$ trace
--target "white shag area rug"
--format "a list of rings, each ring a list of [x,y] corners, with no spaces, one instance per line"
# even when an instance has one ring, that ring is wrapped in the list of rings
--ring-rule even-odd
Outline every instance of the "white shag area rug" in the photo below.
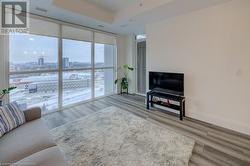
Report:
[[[54,129],[50,132],[67,160],[70,166],[188,166],[188,163],[191,156],[195,141],[189,138],[169,130],[124,110],[112,106],[93,114]]]

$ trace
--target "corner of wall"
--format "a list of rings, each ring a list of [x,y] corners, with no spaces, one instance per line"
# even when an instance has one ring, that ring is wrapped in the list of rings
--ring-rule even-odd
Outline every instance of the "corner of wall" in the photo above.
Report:
[[[118,50],[117,61],[117,67],[123,66],[124,64],[128,64],[134,67],[136,66],[135,55],[136,57],[136,48],[135,35],[131,34],[127,35],[120,35],[117,39],[117,46]],[[131,72],[130,72],[128,76],[129,80],[129,93],[133,94],[136,93],[136,75],[135,71]],[[117,90],[119,93],[120,89],[120,86],[118,86]]]
[[[250,0],[233,0],[233,1],[172,18],[149,24],[146,26],[147,42],[147,71],[151,70],[171,72],[181,72],[185,73],[185,80],[186,110],[187,116],[196,119],[239,132],[250,135],[249,120],[250,115],[248,102],[250,90],[249,86],[250,80],[249,56],[250,52],[249,46],[250,40],[249,35],[250,21],[249,23],[250,9]]]

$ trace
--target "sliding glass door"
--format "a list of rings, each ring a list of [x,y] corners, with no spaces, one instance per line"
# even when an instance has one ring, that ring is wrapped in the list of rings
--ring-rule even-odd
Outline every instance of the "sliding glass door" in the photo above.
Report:
[[[93,32],[93,31],[67,25],[62,25],[47,21],[35,19],[31,19],[31,34],[21,34],[9,35],[9,85],[17,87],[9,96],[9,101],[15,101],[24,109],[36,106],[42,107],[43,114],[71,105],[98,97],[113,94],[115,91],[114,81],[115,77],[116,55],[116,41],[115,37],[105,34]],[[44,29],[42,25],[47,25],[50,29]]]

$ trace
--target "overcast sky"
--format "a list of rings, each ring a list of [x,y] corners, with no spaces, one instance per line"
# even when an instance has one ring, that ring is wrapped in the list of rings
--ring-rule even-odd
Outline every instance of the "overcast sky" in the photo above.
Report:
[[[10,35],[10,62],[14,63],[37,62],[39,57],[43,56],[46,62],[57,62],[58,50],[58,40],[57,38],[41,36],[33,35]],[[89,62],[90,64],[91,58],[91,43],[87,42],[82,42],[71,40],[63,40],[63,57],[68,57],[71,62]],[[100,62],[104,62],[103,52],[104,52],[104,47],[100,44],[96,44],[96,57],[95,61],[98,63]]]

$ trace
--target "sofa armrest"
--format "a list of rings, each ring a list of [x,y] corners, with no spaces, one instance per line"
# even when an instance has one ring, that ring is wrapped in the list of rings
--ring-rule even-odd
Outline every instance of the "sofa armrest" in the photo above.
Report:
[[[24,111],[25,118],[26,122],[32,121],[37,119],[41,118],[41,108],[37,107],[33,107],[35,108],[31,108]]]

